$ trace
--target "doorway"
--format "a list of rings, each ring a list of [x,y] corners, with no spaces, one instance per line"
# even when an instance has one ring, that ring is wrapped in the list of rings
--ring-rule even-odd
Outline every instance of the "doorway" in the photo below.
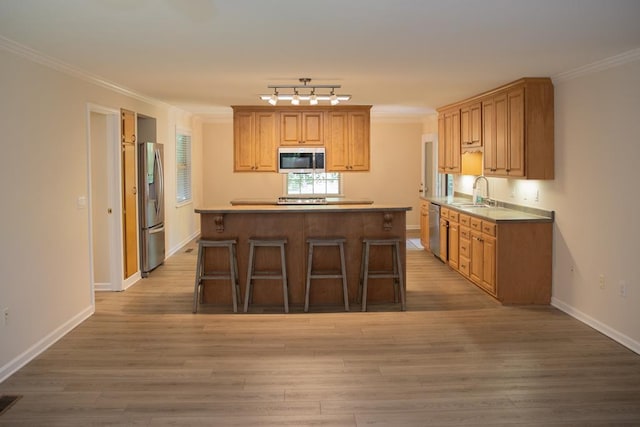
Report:
[[[87,145],[88,165],[89,235],[91,287],[92,303],[94,299],[94,291],[123,291],[121,256],[122,252],[121,226],[119,212],[121,212],[120,191],[120,164],[119,160],[120,142],[120,111],[90,104],[87,108],[88,141]]]

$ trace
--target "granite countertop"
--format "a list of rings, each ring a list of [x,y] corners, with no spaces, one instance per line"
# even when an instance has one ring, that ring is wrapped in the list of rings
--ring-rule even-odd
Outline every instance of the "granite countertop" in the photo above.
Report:
[[[497,205],[489,207],[483,206],[470,206],[471,202],[471,198],[447,196],[448,197],[422,197],[422,199],[442,206],[447,208],[452,209],[496,222],[554,222],[554,211],[549,211],[501,202],[497,202]]]
[[[264,198],[250,198],[246,199],[235,199],[230,201],[231,205],[246,205],[261,206],[278,205],[277,198],[270,199]],[[373,204],[373,201],[368,199],[350,199],[338,197],[326,197],[326,204],[330,205],[334,205]]]
[[[293,213],[342,212],[364,212],[368,211],[372,212],[397,211],[408,211],[413,208],[409,206],[370,204],[360,204],[354,203],[352,204],[332,204],[310,205],[300,204],[302,205],[288,205],[268,204],[258,205],[254,204],[250,205],[237,205],[215,206],[196,208],[195,212],[200,214],[215,213],[275,213],[280,212]]]

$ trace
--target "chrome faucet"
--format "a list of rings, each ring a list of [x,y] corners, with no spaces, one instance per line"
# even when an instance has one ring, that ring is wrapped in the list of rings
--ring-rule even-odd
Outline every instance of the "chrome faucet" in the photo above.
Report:
[[[476,178],[473,184],[473,187],[474,193],[477,188],[478,182],[480,179],[484,180],[486,189],[486,196],[485,198],[490,205],[491,203],[489,185],[489,183],[486,177],[482,175]],[[474,202],[475,204],[475,199]]]

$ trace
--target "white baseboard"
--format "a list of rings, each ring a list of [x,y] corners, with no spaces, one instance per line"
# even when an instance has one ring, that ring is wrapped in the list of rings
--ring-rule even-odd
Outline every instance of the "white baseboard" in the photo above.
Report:
[[[167,254],[166,257],[167,258],[173,255],[179,251],[186,245],[194,239],[198,237],[200,233],[199,230],[198,230],[188,237],[181,242],[176,245],[172,248],[170,250]]]
[[[591,327],[617,342],[638,354],[640,354],[640,343],[601,322],[565,303],[564,302],[552,297],[551,301],[551,305],[566,313]]]
[[[127,289],[137,282],[142,279],[142,278],[140,270],[123,281],[122,286],[122,291],[126,290]]]
[[[1,383],[47,349],[88,318],[95,312],[94,306],[89,306],[59,327],[4,366],[0,367],[0,383]]]
[[[94,283],[94,291],[98,292],[113,291],[111,283]]]

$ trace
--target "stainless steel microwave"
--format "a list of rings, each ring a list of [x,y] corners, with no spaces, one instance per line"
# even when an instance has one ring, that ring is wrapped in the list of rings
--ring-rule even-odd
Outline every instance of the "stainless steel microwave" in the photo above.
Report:
[[[280,147],[278,150],[278,171],[281,173],[288,173],[292,172],[299,173],[319,173],[325,171],[325,147]]]

